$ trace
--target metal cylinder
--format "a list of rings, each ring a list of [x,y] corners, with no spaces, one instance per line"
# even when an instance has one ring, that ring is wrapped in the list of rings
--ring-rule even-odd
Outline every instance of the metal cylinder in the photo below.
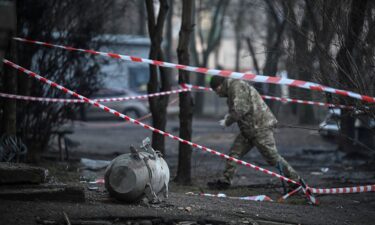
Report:
[[[134,202],[146,197],[151,201],[158,199],[158,194],[162,192],[167,197],[169,177],[170,175],[168,166],[164,159],[149,146],[147,151],[138,152],[134,148],[132,153],[123,154],[114,159],[107,168],[105,174],[105,186],[111,196],[119,200],[127,202]]]

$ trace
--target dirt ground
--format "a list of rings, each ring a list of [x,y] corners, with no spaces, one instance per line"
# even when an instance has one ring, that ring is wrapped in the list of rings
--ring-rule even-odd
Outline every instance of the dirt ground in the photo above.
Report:
[[[74,123],[74,134],[70,136],[71,140],[81,143],[70,150],[72,159],[68,162],[59,162],[44,160],[41,165],[48,168],[53,179],[69,184],[76,184],[84,186],[86,199],[85,203],[42,201],[22,201],[0,200],[0,224],[64,224],[63,211],[67,214],[73,224],[375,224],[375,193],[328,195],[319,195],[320,206],[310,205],[304,196],[300,195],[290,197],[283,203],[276,202],[282,195],[282,186],[280,180],[251,169],[239,166],[232,188],[224,191],[210,190],[205,186],[207,182],[220,176],[225,164],[224,160],[211,154],[193,150],[192,169],[193,184],[189,186],[180,186],[170,182],[170,196],[161,205],[149,205],[145,203],[125,204],[110,198],[101,184],[94,185],[80,182],[80,180],[92,180],[103,177],[104,170],[94,171],[88,170],[79,163],[79,157],[94,159],[109,160],[120,154],[128,152],[129,145],[140,145],[142,139],[152,133],[134,125],[121,123],[115,121],[85,123],[79,122]],[[365,159],[347,160],[342,153],[337,153],[335,144],[330,140],[322,139],[315,130],[281,128],[276,130],[275,135],[279,151],[295,168],[310,186],[319,188],[355,186],[375,183],[374,163]],[[209,147],[226,154],[238,130],[234,127],[223,129],[219,127],[216,120],[199,119],[194,121],[193,142]],[[241,196],[268,195],[274,202],[258,202],[223,198],[186,195],[187,191],[197,193],[202,192],[215,194],[224,193],[228,196]],[[166,160],[170,168],[172,179],[176,172],[178,150],[178,143],[173,140],[166,140]],[[277,170],[268,166],[254,148],[243,160],[277,172]],[[174,120],[168,124],[167,130],[178,136],[178,122]],[[56,147],[52,143],[49,155],[56,155]]]

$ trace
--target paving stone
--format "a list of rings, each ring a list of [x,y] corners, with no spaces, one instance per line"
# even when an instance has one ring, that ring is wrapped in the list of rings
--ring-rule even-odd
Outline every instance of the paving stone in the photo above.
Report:
[[[18,163],[12,163],[0,162],[0,184],[20,184],[24,183],[37,184],[44,183],[46,179],[48,172],[48,170],[44,168],[38,167],[30,166],[26,164]]]
[[[59,184],[44,184],[42,185],[23,185],[19,186],[15,185],[4,185],[0,187],[0,199],[17,200],[23,200],[27,201],[32,200],[53,201],[66,202],[84,202],[85,200],[84,187],[80,186],[76,186]]]

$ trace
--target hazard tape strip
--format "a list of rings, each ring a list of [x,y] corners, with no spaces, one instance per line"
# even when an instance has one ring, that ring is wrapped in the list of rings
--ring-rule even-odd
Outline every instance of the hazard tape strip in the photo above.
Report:
[[[128,121],[123,122],[125,123],[121,123],[109,124],[108,126],[108,123],[104,124],[93,124],[92,122],[88,123],[80,121],[79,123],[84,126],[86,126],[88,125],[94,128],[105,128],[112,127],[110,128],[125,126]],[[138,121],[142,121],[151,117],[153,115],[150,113],[147,114],[141,117],[137,118]],[[175,98],[169,102],[168,101],[168,106],[173,104],[179,101],[179,97]]]
[[[222,70],[204,68],[178,64],[143,58],[126,55],[119,55],[121,54],[103,52],[91,50],[76,48],[68,46],[59,45],[27,39],[16,37],[15,36],[14,40],[50,47],[60,48],[71,51],[76,51],[118,59],[134,62],[143,63],[164,67],[171,68],[193,72],[201,73],[211,75],[216,75],[225,77],[229,78],[240,79],[256,82],[277,84],[293,86],[297,87],[316,91],[332,93],[361,100],[367,102],[371,103],[375,103],[375,97],[368,96],[353,92],[334,88],[321,85],[320,84],[307,81],[298,80],[285,78],[260,75]]]
[[[367,185],[363,186],[348,187],[338,188],[327,188],[323,189],[313,188],[308,188],[310,189],[312,193],[319,194],[336,194],[355,193],[374,192],[375,192],[375,185]]]
[[[93,105],[109,113],[113,114],[118,117],[125,119],[125,120],[143,127],[154,132],[178,141],[180,142],[213,154],[220,157],[234,162],[240,165],[244,165],[245,166],[278,178],[294,184],[300,185],[300,183],[276,173],[258,166],[246,162],[242,160],[237,159],[227,155],[203,146],[196,144],[173,135],[164,131],[162,131],[151,126],[143,123],[128,116],[118,112],[112,109],[81,95],[66,88],[37,74],[18,65],[8,60],[4,59],[3,62],[8,65],[36,79],[53,87],[63,91],[63,92],[73,96],[82,100],[86,103]]]
[[[299,187],[290,192],[286,194],[280,198],[279,197],[278,202],[282,202],[288,198],[289,197],[300,191],[302,188],[302,186],[299,186]]]
[[[183,143],[210,153],[234,162],[241,165],[245,166],[286,181],[286,182],[293,183],[298,185],[302,185],[302,189],[303,191],[313,204],[317,204],[318,202],[315,198],[310,192],[314,193],[318,190],[326,190],[323,192],[330,192],[327,190],[332,190],[332,195],[334,192],[339,193],[349,193],[348,190],[340,190],[340,188],[328,189],[319,189],[311,188],[303,182],[297,182],[281,175],[271,171],[244,161],[237,159],[203,146],[196,144],[155,128],[132,118],[126,115],[120,113],[101,104],[76,93],[31,71],[24,68],[8,60],[4,59],[3,62],[8,65],[38,80],[62,91],[67,94],[71,95],[82,100],[86,103],[91,104],[105,111],[132,123],[139,125],[151,131],[173,139]],[[353,188],[350,193],[355,193],[359,192],[364,191],[370,192],[375,191],[375,185],[367,185],[365,190],[357,187]]]
[[[301,188],[303,192],[312,204],[317,205],[319,204],[319,202],[311,192],[310,188],[309,187],[304,181],[305,180],[301,179],[300,178]]]
[[[181,89],[163,92],[154,93],[146,95],[132,96],[127,97],[107,98],[96,98],[91,100],[99,102],[115,102],[131,100],[144,100],[153,97],[173,94],[178,93],[187,92],[192,90],[190,87]],[[20,100],[31,101],[51,102],[58,103],[84,103],[84,100],[74,99],[50,98],[38,97],[18,95],[3,93],[0,92],[0,97],[12,99],[16,99]],[[354,109],[354,107],[352,106],[339,105],[327,103],[310,101],[278,97],[271,96],[265,95],[261,95],[262,99],[267,99],[279,101],[283,102],[287,102],[305,104],[316,105],[326,107],[332,107],[341,108]],[[190,85],[185,86],[191,86],[195,89],[199,90],[212,91],[212,89],[208,88]]]
[[[329,107],[350,109],[354,109],[356,107],[337,104],[328,103],[311,101],[303,100],[288,98],[281,97],[277,97],[266,95],[262,95],[260,96],[264,99],[280,101],[285,103],[289,102],[290,103],[295,103],[313,105],[325,107]],[[199,86],[188,84],[184,84],[180,86],[184,88],[189,88],[199,90],[209,91],[213,91],[211,88]]]
[[[248,196],[238,197],[227,196],[226,194],[222,193],[215,194],[205,193],[200,193],[188,192],[184,194],[198,196],[217,197],[220,198],[237,199],[240,200],[257,201],[268,201],[272,202],[273,200],[269,197],[265,195]]]
[[[187,88],[183,88],[183,89],[161,92],[144,95],[134,96],[125,97],[107,98],[100,98],[92,99],[93,101],[100,102],[115,102],[131,100],[143,100],[152,97],[167,95],[184,92],[191,91],[191,89]],[[37,97],[18,95],[4,93],[0,93],[0,97],[14,99],[32,101],[52,102],[67,103],[84,103],[86,102],[80,99],[73,99],[51,98]]]
[[[212,91],[212,89],[210,88],[203,87],[185,84],[183,86],[187,87],[181,89],[169,91],[155,93],[144,95],[124,97],[110,98],[97,98],[92,100],[99,102],[115,102],[131,100],[143,100],[152,97],[167,95],[178,93],[191,91],[192,89],[208,91]],[[12,99],[24,100],[29,101],[35,101],[61,103],[84,103],[84,100],[74,99],[50,98],[37,97],[29,96],[18,95],[3,93],[0,92],[0,97]],[[310,101],[294,99],[278,97],[271,96],[265,95],[261,95],[262,99],[267,99],[279,101],[283,102],[287,102],[305,104],[315,105],[327,107],[334,107],[341,108],[354,109],[354,107],[352,106],[339,105],[327,103]]]
[[[287,102],[292,103],[296,103],[303,104],[320,106],[324,107],[348,109],[353,109],[356,107],[337,104],[328,103],[311,101],[305,100],[294,99],[281,97],[277,97],[265,95],[262,95],[263,100],[264,99],[280,101],[285,103]]]

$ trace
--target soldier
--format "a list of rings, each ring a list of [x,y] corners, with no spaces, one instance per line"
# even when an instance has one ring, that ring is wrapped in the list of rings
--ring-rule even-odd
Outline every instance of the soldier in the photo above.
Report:
[[[279,166],[286,177],[297,181],[300,178],[296,172],[278,152],[275,143],[273,133],[273,129],[277,123],[277,120],[254,87],[244,81],[236,79],[229,79],[219,76],[213,76],[210,81],[210,85],[219,97],[227,97],[228,112],[223,119],[219,121],[220,125],[225,127],[237,122],[240,132],[231,146],[229,156],[240,159],[255,146],[256,146],[263,157],[271,166]],[[206,183],[211,188],[222,189],[226,189],[230,187],[236,168],[236,163],[228,160],[226,164],[225,170],[221,179]]]

